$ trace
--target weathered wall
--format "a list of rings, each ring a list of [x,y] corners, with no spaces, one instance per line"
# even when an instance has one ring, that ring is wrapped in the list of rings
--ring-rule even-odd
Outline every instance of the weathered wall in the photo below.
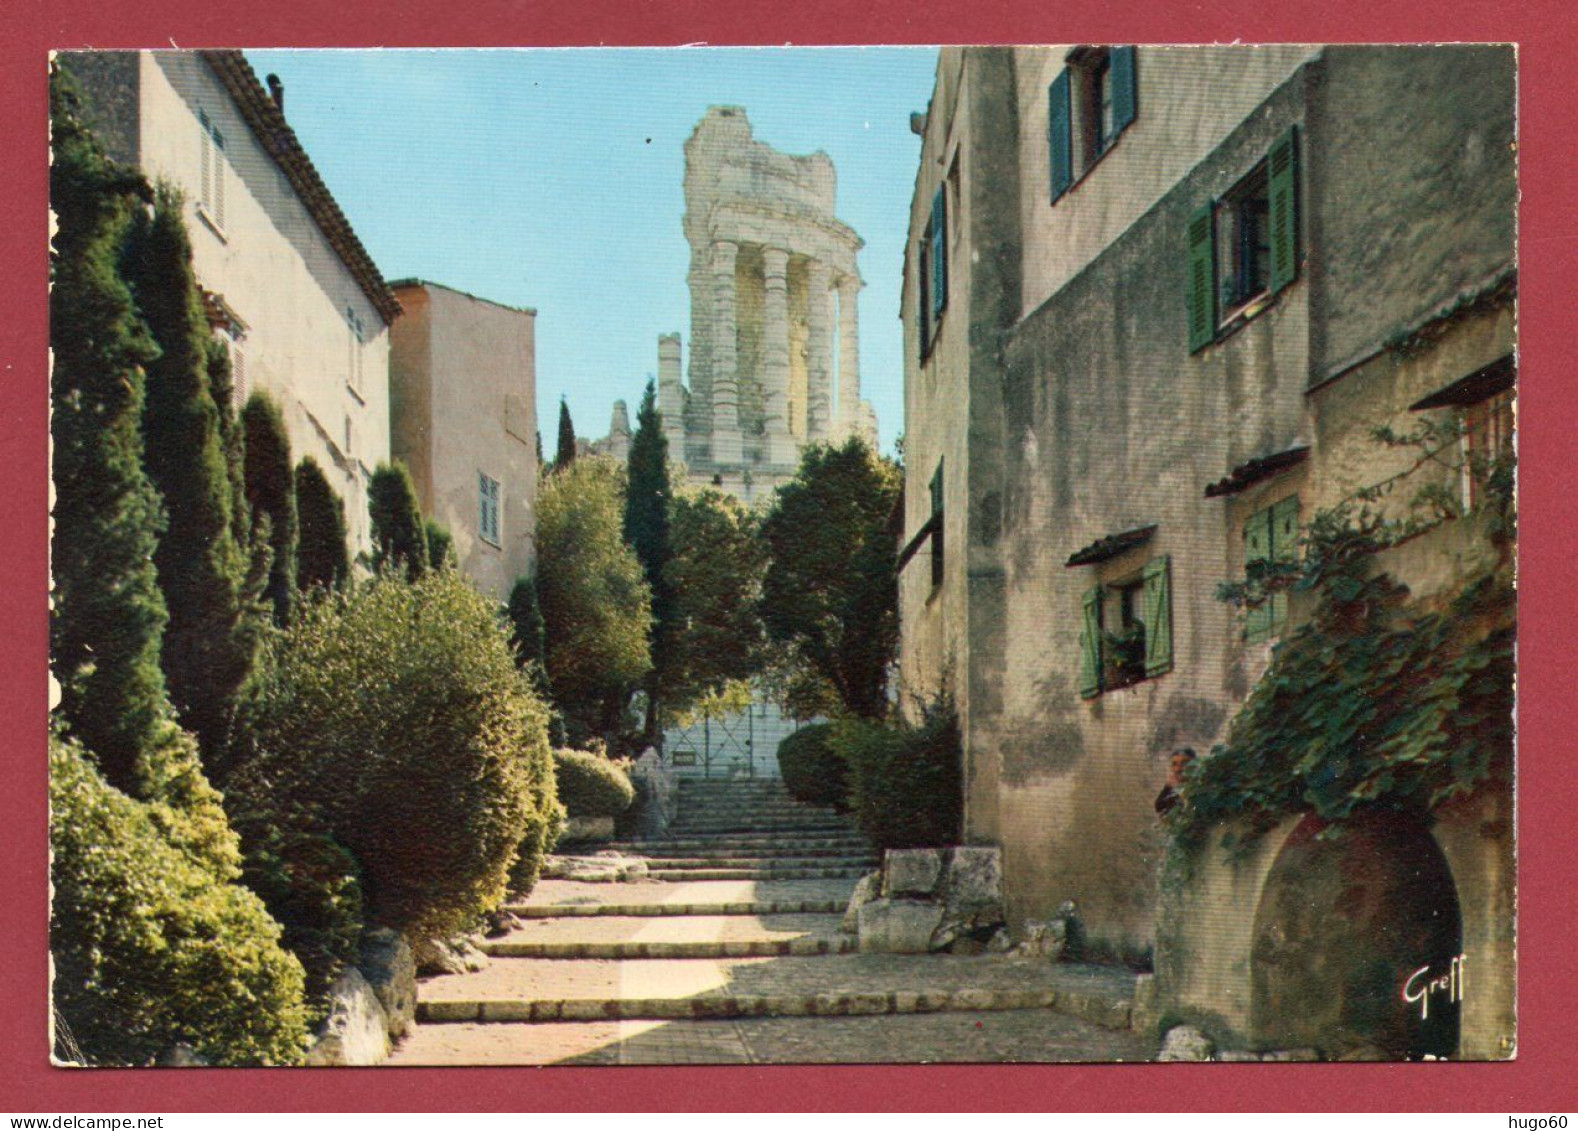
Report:
[[[1006,579],[1006,641],[988,678],[1000,683],[1002,707],[994,726],[978,728],[973,757],[999,765],[1005,884],[1013,921],[1046,916],[1064,899],[1076,899],[1097,952],[1141,962],[1149,949],[1163,835],[1151,804],[1165,779],[1167,756],[1178,746],[1208,749],[1250,683],[1252,662],[1231,609],[1215,599],[1216,585],[1242,572],[1242,539],[1222,500],[1204,498],[1203,488],[1246,460],[1289,448],[1303,437],[1308,328],[1307,287],[1298,280],[1260,314],[1216,344],[1191,356],[1186,338],[1184,232],[1191,211],[1236,183],[1303,114],[1302,70],[1068,284],[1016,328],[1005,348],[1003,550]],[[1085,701],[1077,693],[1082,594],[1093,586],[1119,583],[1162,554],[1171,560],[1173,667],[1169,673]],[[1094,567],[1066,568],[1069,554],[1105,535],[1153,523],[1159,527],[1148,544]]]
[[[248,326],[243,344],[250,388],[266,390],[281,403],[295,459],[311,453],[345,500],[352,554],[371,551],[364,483],[373,466],[389,457],[388,328],[274,161],[252,133],[216,76],[196,53],[164,51],[128,54],[89,65],[89,97],[108,106],[107,114],[117,154],[136,161],[152,180],[166,179],[183,191],[196,275],[203,286],[221,294]],[[223,226],[198,208],[201,191],[201,111],[224,133],[227,186]],[[348,307],[356,312],[364,328],[362,387],[350,389]],[[135,135],[128,136],[127,94],[137,94]],[[100,89],[95,78],[113,80]],[[126,71],[135,65],[135,83]]]
[[[1211,151],[1301,64],[1320,50],[1306,45],[1255,46],[1140,46],[1136,51],[1137,117],[1092,170],[1055,203],[1051,202],[1048,135],[1048,88],[1062,68],[1071,45],[1015,49],[1017,107],[1022,126],[1017,141],[1024,190],[1019,197],[1024,237],[1022,314],[1030,313],[1092,261],[1177,183],[1204,154]]]
[[[536,498],[534,312],[506,307],[431,283],[398,287],[397,296],[420,290],[425,294],[427,314],[409,326],[415,339],[428,338],[425,375],[419,364],[408,373],[401,364],[392,377],[397,389],[426,389],[429,408],[425,444],[419,414],[409,422],[397,422],[401,458],[426,463],[425,482],[419,482],[423,511],[451,532],[459,568],[489,595],[504,603],[515,580],[531,573],[535,559],[535,502]],[[500,545],[480,537],[479,472],[500,482]],[[405,318],[395,322],[396,338],[406,335]],[[397,362],[405,362],[404,351],[396,351]]]
[[[1309,134],[1311,244],[1322,251],[1312,278],[1313,302],[1319,314],[1312,342],[1314,380],[1321,380],[1375,349],[1397,330],[1417,323],[1427,312],[1513,263],[1516,219],[1515,108],[1515,55],[1512,47],[1446,46],[1442,47],[1330,47],[1311,93],[1312,112],[1324,125]]]

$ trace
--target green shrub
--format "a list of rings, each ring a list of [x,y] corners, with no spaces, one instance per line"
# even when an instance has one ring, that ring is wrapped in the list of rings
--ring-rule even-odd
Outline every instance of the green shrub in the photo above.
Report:
[[[848,765],[833,746],[833,723],[820,723],[806,726],[779,742],[777,757],[786,789],[797,800],[814,804],[844,807],[848,804]]]
[[[615,816],[628,808],[634,800],[635,792],[628,775],[625,771],[600,754],[569,749],[554,749],[553,756],[559,799],[571,818],[590,818]]]
[[[411,583],[390,575],[308,606],[274,645],[230,790],[233,807],[298,833],[322,830],[351,853],[359,866],[367,920],[421,937],[441,936],[463,927],[502,902],[510,865],[535,824],[546,820],[552,775],[546,732],[547,711],[516,665],[493,605],[455,571],[437,571]]]
[[[961,744],[956,716],[945,706],[928,707],[918,725],[905,722],[885,724],[853,719],[834,723],[833,753],[842,757],[849,767],[850,803],[867,837],[880,849],[939,846],[958,843],[962,823]]]
[[[350,564],[343,502],[330,485],[322,469],[311,456],[305,456],[296,466],[294,476],[299,532],[297,563],[297,587],[304,594],[316,587],[339,590],[345,586],[350,576]]]
[[[380,464],[373,473],[368,488],[368,505],[374,548],[373,567],[377,572],[402,571],[411,580],[417,580],[427,571],[429,564],[429,540],[420,511],[415,487],[405,463],[397,461],[392,464]]]
[[[186,814],[160,802],[137,802],[106,783],[78,745],[51,736],[50,761],[53,995],[58,1019],[57,1054],[99,1065],[147,1064],[178,1043],[188,1044],[211,1063],[226,1065],[295,1063],[301,1057],[308,1036],[301,965],[280,944],[280,930],[255,894],[215,870],[208,830],[190,828]]]
[[[296,576],[299,533],[294,478],[288,434],[280,406],[264,393],[252,393],[241,412],[241,425],[243,430],[245,494],[253,522],[253,541],[267,541],[270,548],[269,572],[263,597],[272,605],[276,624],[288,624],[296,599]]]

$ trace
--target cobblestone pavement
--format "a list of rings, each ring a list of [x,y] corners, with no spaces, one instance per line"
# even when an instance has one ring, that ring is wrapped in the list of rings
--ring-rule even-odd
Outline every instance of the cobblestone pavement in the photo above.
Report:
[[[1019,1063],[1132,1061],[1153,1059],[1155,1049],[1131,1031],[1105,1029],[1052,1010],[1019,1010],[1003,1012],[968,1012],[875,1017],[745,1019],[732,1021],[543,1023],[529,1026],[494,1024],[423,1025],[404,1042],[389,1063],[396,1065],[606,1065],[858,1063]]]

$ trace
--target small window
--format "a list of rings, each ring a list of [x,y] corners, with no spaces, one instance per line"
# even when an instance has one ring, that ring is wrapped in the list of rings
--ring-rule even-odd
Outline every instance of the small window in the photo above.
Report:
[[[1246,306],[1269,290],[1271,249],[1269,186],[1266,163],[1262,162],[1222,200],[1218,207],[1216,230],[1218,242],[1216,261],[1221,265],[1220,306],[1223,321],[1231,320]]]
[[[224,135],[203,110],[199,112],[200,140],[200,189],[199,207],[213,225],[222,231],[225,225],[226,168]]]
[[[1246,642],[1257,643],[1278,637],[1287,625],[1287,596],[1285,570],[1278,567],[1297,560],[1299,533],[1299,499],[1294,495],[1253,514],[1243,527],[1245,569],[1246,576],[1250,581],[1260,580],[1268,585],[1263,601],[1247,609],[1245,631]]]
[[[500,483],[486,474],[479,472],[479,534],[482,539],[495,546],[501,546],[500,523]]]
[[[226,336],[225,341],[227,345],[232,374],[232,408],[238,414],[244,406],[250,394],[250,388],[246,355],[240,335],[232,333]]]
[[[1083,698],[1090,698],[1164,674],[1172,669],[1172,627],[1169,559],[1165,554],[1146,563],[1140,573],[1086,591],[1082,603],[1079,692]]]
[[[360,397],[363,392],[364,352],[365,337],[363,324],[353,307],[347,306],[345,312],[347,327],[348,358],[347,385]]]
[[[919,296],[918,319],[922,362],[928,357],[934,344],[948,297],[948,192],[946,181],[934,194],[930,217],[918,247]]]
[[[1068,65],[1049,87],[1048,128],[1052,199],[1053,203],[1096,165],[1135,119],[1137,112],[1136,54],[1134,46],[1085,46],[1070,52]]]
[[[1464,500],[1467,509],[1472,510],[1484,501],[1485,483],[1497,465],[1508,459],[1513,451],[1514,415],[1514,389],[1508,388],[1484,400],[1466,406],[1463,411]]]

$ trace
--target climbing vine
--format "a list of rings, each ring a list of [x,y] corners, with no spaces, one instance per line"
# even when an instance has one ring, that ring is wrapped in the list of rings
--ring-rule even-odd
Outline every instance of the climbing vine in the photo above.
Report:
[[[1327,835],[1336,835],[1346,817],[1380,808],[1424,813],[1511,773],[1515,608],[1510,549],[1513,528],[1512,459],[1508,456],[1469,468],[1482,488],[1475,517],[1502,551],[1495,565],[1469,581],[1447,608],[1409,613],[1406,587],[1374,569],[1375,554],[1463,513],[1455,496],[1427,489],[1416,494],[1403,518],[1386,519],[1372,506],[1389,484],[1376,485],[1315,516],[1305,533],[1299,561],[1259,563],[1244,581],[1221,586],[1221,599],[1251,606],[1278,589],[1314,590],[1318,599],[1312,619],[1279,644],[1268,670],[1230,727],[1226,741],[1193,766],[1185,791],[1189,802],[1170,823],[1179,839],[1198,840],[1214,824],[1231,823],[1227,844],[1251,842],[1291,814],[1311,812],[1332,823]],[[1388,445],[1416,447],[1425,461],[1435,458],[1457,438],[1448,427],[1432,424],[1404,437],[1379,429],[1375,437]]]

